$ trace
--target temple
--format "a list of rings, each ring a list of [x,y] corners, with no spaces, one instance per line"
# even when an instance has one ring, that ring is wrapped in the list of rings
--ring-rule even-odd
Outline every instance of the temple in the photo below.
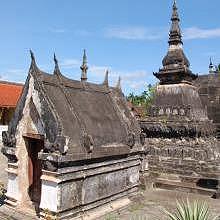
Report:
[[[184,189],[190,192],[201,192],[213,195],[218,188],[219,171],[218,167],[219,161],[219,144],[216,138],[216,127],[208,117],[207,110],[201,100],[195,81],[198,77],[197,74],[192,73],[190,69],[190,63],[183,51],[182,43],[181,30],[179,24],[180,20],[178,14],[176,1],[174,1],[172,10],[171,27],[169,35],[169,47],[168,52],[162,62],[163,66],[158,72],[154,74],[160,81],[157,87],[151,108],[149,114],[151,116],[140,120],[140,124],[145,137],[145,142],[146,150],[150,154],[146,154],[148,165],[145,171],[146,179],[158,187],[174,189]]]
[[[24,212],[34,212],[42,219],[47,219],[45,213],[49,212],[57,219],[96,219],[107,212],[113,211],[129,204],[131,195],[136,195],[139,191],[140,187],[149,188],[155,187],[207,194],[214,197],[220,197],[220,141],[220,88],[219,73],[213,72],[214,65],[210,62],[210,74],[206,76],[199,76],[190,70],[190,63],[184,52],[177,4],[174,0],[171,21],[171,28],[169,32],[168,51],[162,62],[162,67],[154,75],[159,81],[155,91],[152,105],[149,110],[149,114],[128,104],[121,88],[120,76],[116,86],[110,87],[108,77],[110,72],[106,69],[105,78],[101,84],[92,83],[88,81],[88,64],[86,52],[84,49],[81,70],[81,79],[75,80],[65,77],[60,68],[58,60],[54,53],[54,60],[55,66],[52,75],[39,69],[32,51],[30,51],[31,57],[31,63],[26,81],[16,108],[7,130],[2,133],[3,148],[2,152],[8,159],[7,170],[8,176],[7,195],[6,204]]]
[[[87,82],[87,65],[86,54],[84,50],[81,81],[68,79],[61,73],[56,56],[54,55],[55,68],[53,74],[49,74],[42,71],[37,66],[33,52],[31,52],[31,64],[26,82],[21,96],[7,132],[3,132],[3,141],[4,145],[2,152],[8,157],[8,175],[7,204],[24,210],[35,209],[38,215],[45,217],[45,209],[60,219],[69,219],[73,217],[84,215],[89,210],[111,203],[106,209],[112,210],[128,204],[129,200],[128,195],[138,192],[139,180],[139,169],[141,162],[141,153],[143,149],[141,142],[141,133],[138,123],[129,110],[119,84],[115,87],[108,87],[108,71],[103,84],[95,84]]]

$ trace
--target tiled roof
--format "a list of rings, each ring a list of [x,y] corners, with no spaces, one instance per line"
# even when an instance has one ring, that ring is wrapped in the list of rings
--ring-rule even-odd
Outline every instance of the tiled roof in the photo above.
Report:
[[[16,107],[16,105],[22,92],[23,86],[22,84],[15,83],[3,81],[0,81],[0,107]]]

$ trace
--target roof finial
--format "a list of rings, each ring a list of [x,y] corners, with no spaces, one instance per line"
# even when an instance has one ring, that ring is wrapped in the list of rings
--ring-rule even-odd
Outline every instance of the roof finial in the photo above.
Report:
[[[178,11],[177,4],[176,0],[174,0],[173,3],[173,10],[172,14],[173,12],[172,16],[171,21],[172,19],[177,17],[179,19]]]
[[[109,85],[108,80],[109,71],[107,70],[106,70],[105,77],[103,83],[104,86],[105,84],[108,88]]]
[[[54,59],[55,65],[58,65],[58,61],[56,57],[56,54],[54,52]]]
[[[54,64],[55,62],[54,74],[61,74],[59,67],[57,57],[56,59],[56,55],[54,52]]]
[[[121,92],[121,77],[119,75],[118,81],[116,85],[116,89],[120,90]]]
[[[217,68],[215,68],[215,66],[212,61],[212,58],[210,57],[209,71],[209,73],[214,73]]]
[[[32,50],[30,48],[31,62],[31,68],[37,68],[37,67],[34,54]]]
[[[210,66],[213,66],[212,57],[210,57]]]
[[[82,70],[81,77],[81,81],[87,81],[87,69],[88,71],[87,60],[86,51],[84,48],[83,55],[83,60],[82,64],[80,68]]]

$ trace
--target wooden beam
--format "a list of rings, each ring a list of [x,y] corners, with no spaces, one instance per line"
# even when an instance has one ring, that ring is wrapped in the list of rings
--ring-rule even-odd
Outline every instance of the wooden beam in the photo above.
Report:
[[[28,133],[27,133],[23,134],[24,139],[25,138],[29,138],[41,140],[44,140],[44,135],[38,134]]]

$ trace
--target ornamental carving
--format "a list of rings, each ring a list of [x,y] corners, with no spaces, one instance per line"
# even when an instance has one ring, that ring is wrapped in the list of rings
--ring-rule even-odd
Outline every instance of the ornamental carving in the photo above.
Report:
[[[49,153],[57,152],[58,153],[65,154],[66,152],[65,145],[66,147],[66,138],[61,136],[57,136],[56,141],[54,143],[48,142],[50,141],[45,141],[44,146],[44,152]]]
[[[131,131],[128,135],[127,140],[127,145],[132,148],[135,144],[135,134],[132,132]]]
[[[86,132],[83,136],[83,144],[89,154],[90,153],[93,151],[94,145],[94,141],[91,135],[88,135]]]

